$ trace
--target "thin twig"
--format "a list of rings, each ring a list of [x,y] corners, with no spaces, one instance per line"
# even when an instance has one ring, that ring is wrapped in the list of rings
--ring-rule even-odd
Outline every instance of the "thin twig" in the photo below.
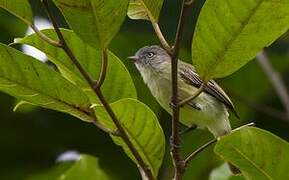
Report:
[[[112,130],[105,127],[95,118],[92,122],[96,127],[105,132],[112,135],[116,136],[120,136],[119,132],[117,131]]]
[[[50,0],[42,0],[42,2],[47,11],[48,14],[51,20],[57,35],[62,45],[61,47],[66,53],[83,76],[87,82],[94,91],[97,96],[112,120],[116,127],[119,134],[131,152],[141,168],[142,168],[149,180],[154,180],[155,178],[153,177],[151,169],[148,167],[134,146],[130,140],[129,137],[122,126],[117,117],[103,95],[101,90],[97,87],[96,89],[94,86],[95,85],[94,81],[78,61],[70,49],[65,40],[56,22],[56,20],[52,14],[49,7],[48,2]]]
[[[35,33],[43,40],[52,45],[58,47],[62,46],[61,45],[59,41],[52,40],[52,39],[48,37],[44,34],[33,24],[30,25],[30,26]]]
[[[197,149],[193,152],[184,160],[185,164],[185,166],[187,166],[189,162],[193,159],[200,153],[214,143],[217,142],[217,138],[216,138],[214,139],[213,139],[208,142]]]
[[[166,51],[171,52],[172,49],[171,48],[164,36],[160,28],[158,23],[154,22],[152,22],[152,25],[157,36],[162,46]]]
[[[275,71],[268,57],[265,52],[266,51],[263,51],[257,55],[257,59],[261,67],[262,67],[268,78],[271,82],[283,105],[286,111],[287,115],[288,118],[289,116],[289,96],[288,91],[284,82],[280,76],[278,72]]]
[[[172,52],[167,52],[170,54],[171,58],[171,62],[172,94],[172,103],[171,101],[172,107],[172,123],[171,150],[172,158],[174,163],[175,171],[175,175],[174,180],[178,180],[182,179],[182,175],[184,172],[185,165],[183,160],[179,151],[181,142],[178,130],[179,116],[180,112],[180,108],[178,105],[178,56],[180,47],[180,43],[182,39],[184,24],[185,17],[189,6],[186,5],[186,0],[183,0],[177,28],[174,45]]]
[[[98,81],[96,82],[96,86],[93,88],[100,88],[104,82],[106,75],[108,63],[107,50],[108,49],[103,49],[101,55],[101,69]]]
[[[191,159],[192,161],[196,156],[207,148],[214,143],[218,141],[218,138],[215,138],[211,140],[205,144],[198,148],[194,151],[184,160],[185,164],[186,167],[190,161],[191,163]],[[236,128],[233,130],[232,131],[232,132],[237,131],[245,127],[252,126],[256,125],[253,123],[255,122],[251,122],[251,123],[246,124]]]
[[[255,123],[253,122],[249,122],[251,123],[248,123],[239,127],[236,128],[231,131],[234,132],[246,127],[253,126],[255,126]]]
[[[198,89],[192,96],[185,99],[178,103],[178,106],[181,107],[191,101],[198,97],[203,91],[206,86],[206,82],[204,81]]]

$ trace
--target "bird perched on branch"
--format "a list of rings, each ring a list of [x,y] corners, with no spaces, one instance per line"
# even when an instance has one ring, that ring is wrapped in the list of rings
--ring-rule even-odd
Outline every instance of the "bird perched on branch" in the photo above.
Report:
[[[178,60],[178,101],[182,101],[194,95],[198,90],[201,85],[205,85],[200,95],[191,101],[186,102],[180,109],[180,122],[188,127],[195,126],[208,129],[216,138],[231,132],[231,128],[229,120],[229,115],[228,110],[231,110],[238,117],[233,104],[229,98],[219,85],[215,81],[211,80],[204,84],[203,81],[197,73],[192,65]],[[158,46],[154,45],[155,46],[146,46],[137,51],[134,56],[129,57],[134,63],[151,92],[161,106],[172,115],[172,110],[170,104],[172,95],[171,62],[171,57],[165,50]],[[239,173],[238,169],[229,164],[233,173]]]
[[[187,102],[184,106],[180,108],[180,122],[189,127],[195,125],[206,128],[216,137],[224,135],[232,131],[228,117],[229,115],[228,110],[230,110],[237,115],[234,106],[229,98],[219,85],[214,81],[212,80],[207,82],[203,89],[203,92],[196,98],[192,101]],[[154,45],[155,46],[146,46],[137,51],[137,54],[128,58],[133,60],[143,79],[149,88],[152,94],[164,109],[171,114],[172,112],[170,105],[172,95],[171,64],[171,57],[165,50],[158,46]],[[203,82],[193,66],[179,60],[178,63],[178,100],[181,101],[194,95]]]

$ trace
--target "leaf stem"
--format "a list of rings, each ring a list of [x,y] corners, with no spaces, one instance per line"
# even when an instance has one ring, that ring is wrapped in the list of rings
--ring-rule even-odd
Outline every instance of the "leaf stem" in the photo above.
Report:
[[[201,146],[191,153],[184,161],[185,167],[187,166],[190,161],[191,163],[191,159],[192,161],[196,156],[207,148],[211,145],[218,141],[218,138],[215,138],[211,140],[205,144]],[[251,123],[246,124],[234,129],[234,130],[231,131],[233,132],[239,130],[242,128],[250,126],[254,126],[255,125],[252,121]]]
[[[157,36],[162,46],[167,52],[171,52],[172,50],[172,49],[165,38],[160,28],[158,23],[154,22],[152,22],[152,25]]]
[[[56,47],[61,47],[61,45],[59,41],[52,40],[52,39],[48,37],[44,34],[33,24],[30,25],[30,26],[35,33],[43,40],[52,45]]]
[[[114,123],[117,129],[117,131],[119,135],[123,140],[126,144],[136,160],[141,168],[142,168],[146,175],[149,180],[153,180],[156,178],[154,178],[151,170],[146,164],[132,143],[117,117],[103,95],[102,92],[99,87],[94,88],[95,84],[94,81],[79,62],[76,58],[71,50],[67,44],[56,22],[56,20],[52,14],[49,7],[48,2],[50,0],[42,0],[42,2],[52,22],[54,28],[59,39],[61,45],[60,48],[62,48],[66,53],[74,64],[79,70],[87,82],[94,91],[97,96],[107,112]]]
[[[288,119],[289,117],[289,97],[288,90],[286,87],[286,86],[279,73],[275,71],[267,55],[264,50],[262,52],[257,55],[257,59],[260,65],[264,71],[273,86],[281,101],[286,111],[287,117]]]
[[[208,142],[197,149],[193,152],[184,160],[185,162],[185,166],[187,166],[190,161],[196,157],[196,156],[207,148],[214,143],[217,142],[217,138],[213,139]]]
[[[98,81],[97,81],[95,86],[94,89],[96,88],[100,88],[104,82],[104,81],[106,77],[108,62],[108,60],[107,49],[103,49],[101,53],[101,69]]]

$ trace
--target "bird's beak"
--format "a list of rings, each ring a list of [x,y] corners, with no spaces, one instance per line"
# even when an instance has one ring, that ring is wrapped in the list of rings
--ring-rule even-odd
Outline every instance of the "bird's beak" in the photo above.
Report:
[[[139,58],[136,56],[129,56],[128,59],[135,61]]]

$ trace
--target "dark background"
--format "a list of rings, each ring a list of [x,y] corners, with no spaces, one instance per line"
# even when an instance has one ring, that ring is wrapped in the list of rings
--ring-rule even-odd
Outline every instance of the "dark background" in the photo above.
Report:
[[[20,108],[17,112],[13,112],[13,108],[18,101],[6,94],[0,93],[0,180],[12,180],[25,179],[46,171],[55,165],[56,158],[62,153],[68,150],[74,150],[99,157],[101,166],[115,179],[139,179],[138,172],[131,160],[125,155],[120,147],[114,145],[111,138],[93,126],[68,115],[48,110],[27,106]],[[237,127],[242,124],[254,121],[256,126],[270,131],[288,141],[289,137],[289,120],[272,114],[275,110],[283,112],[283,108],[272,86],[257,61],[253,60],[234,74],[218,81],[231,98],[241,116],[241,121],[231,116],[233,127]],[[132,63],[127,58],[144,45],[159,44],[149,23],[145,21],[132,21],[127,18],[119,33],[111,44],[110,50],[120,57],[131,73],[138,91],[139,99],[150,106],[156,113],[168,139],[170,131],[170,116],[159,107],[144,84]],[[266,50],[274,67],[282,76],[289,88],[289,39],[285,35]],[[213,152],[211,147],[196,158],[190,165],[185,175],[185,179],[191,180],[198,179],[207,179],[211,170],[222,162]],[[1,9],[0,14],[0,43],[10,44],[17,37],[23,37],[27,28],[22,22]],[[160,24],[166,37],[172,42],[181,1],[165,1],[160,20]],[[186,25],[184,41],[182,42],[181,59],[190,63],[190,45],[192,37],[192,32],[196,19],[193,15],[198,13],[202,3],[201,0],[191,11]],[[187,154],[199,145],[210,139],[211,135],[205,130],[197,130],[183,137],[183,153]],[[160,174],[160,179],[168,179],[171,174],[171,162],[167,152]],[[43,8],[38,1],[31,0],[35,16],[45,16]],[[57,9],[54,13],[59,15],[59,22],[66,26]]]

